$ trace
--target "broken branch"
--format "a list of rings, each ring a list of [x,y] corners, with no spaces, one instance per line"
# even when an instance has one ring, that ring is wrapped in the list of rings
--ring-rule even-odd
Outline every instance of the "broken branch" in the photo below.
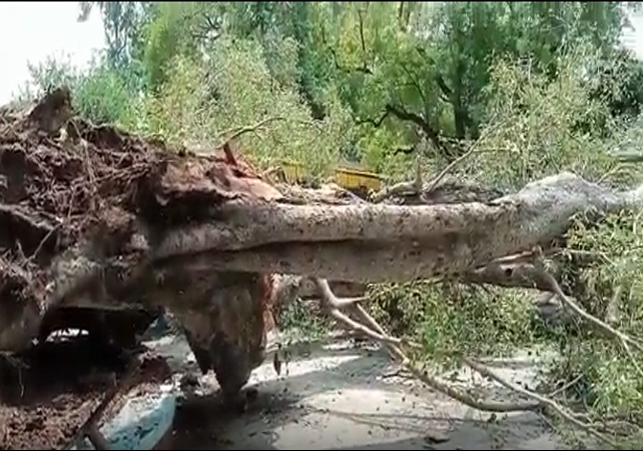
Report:
[[[221,209],[227,219],[225,224],[209,224],[171,231],[156,248],[154,259],[160,261],[187,254],[186,265],[199,259],[217,268],[251,271],[269,270],[273,272],[318,276],[330,279],[379,281],[464,273],[485,265],[497,258],[523,251],[555,239],[564,234],[572,217],[576,214],[592,208],[606,212],[641,205],[643,189],[621,192],[615,192],[568,173],[563,173],[528,185],[517,193],[486,203],[471,202],[462,204],[409,207],[364,204],[333,206],[296,206],[271,203],[251,204],[233,201]]]
[[[229,142],[245,134],[249,133],[253,133],[272,122],[285,120],[285,118],[280,116],[275,117],[271,117],[265,118],[252,125],[239,127],[235,127],[224,131],[218,135],[225,138],[224,144],[225,143]]]
[[[523,410],[549,409],[574,426],[595,437],[612,447],[617,448],[617,444],[607,436],[595,428],[593,424],[583,422],[575,415],[549,397],[534,392],[512,383],[501,377],[485,366],[466,357],[462,357],[462,362],[482,375],[519,394],[536,402],[510,403],[484,402],[476,399],[417,367],[406,355],[399,345],[401,340],[392,338],[385,334],[381,326],[376,322],[365,312],[366,317],[365,325],[353,320],[347,319],[347,315],[338,315],[334,314],[339,307],[352,308],[360,306],[351,302],[344,303],[333,294],[327,282],[321,279],[315,280],[320,296],[320,301],[340,323],[363,333],[389,350],[393,358],[401,362],[403,366],[420,381],[437,390],[471,407],[481,410],[497,412],[505,412]],[[585,311],[564,295],[558,284],[550,274],[542,275],[543,280],[550,281],[552,290],[558,295],[565,298],[576,314],[607,330],[619,339],[630,357],[628,343],[639,345],[628,337],[605,324]]]

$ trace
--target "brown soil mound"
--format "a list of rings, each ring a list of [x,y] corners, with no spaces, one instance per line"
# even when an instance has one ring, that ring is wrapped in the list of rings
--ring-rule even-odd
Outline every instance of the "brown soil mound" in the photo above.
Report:
[[[111,347],[98,348],[89,338],[81,337],[64,342],[48,342],[33,349],[12,362],[0,362],[0,449],[60,449],[66,446],[100,403],[105,395],[106,390],[122,377],[128,364],[127,359]],[[138,392],[149,390],[169,377],[170,371],[165,362],[158,357],[144,356],[140,370],[136,372],[130,383]],[[121,407],[129,389],[114,398],[103,418],[109,417]]]
[[[59,251],[88,230],[118,231],[138,216],[156,225],[172,222],[185,223],[216,206],[218,201],[251,191],[245,179],[258,179],[254,170],[228,153],[225,157],[192,155],[182,150],[169,150],[162,142],[146,141],[108,126],[97,127],[78,119],[65,120],[64,126],[52,133],[50,122],[60,123],[67,115],[69,98],[67,91],[59,90],[48,96],[28,114],[0,114],[0,200],[3,204],[1,223],[11,229],[11,233],[2,237],[7,248],[18,239],[23,252],[28,257],[35,253],[44,256]]]

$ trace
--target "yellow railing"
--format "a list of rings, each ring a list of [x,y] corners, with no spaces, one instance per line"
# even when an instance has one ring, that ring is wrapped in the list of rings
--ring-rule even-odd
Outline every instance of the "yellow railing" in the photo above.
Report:
[[[367,190],[379,191],[382,187],[383,182],[382,177],[377,174],[360,169],[344,167],[339,166],[333,170],[333,181],[343,188],[350,190]],[[301,164],[293,162],[282,162],[281,166],[284,178],[287,183],[294,184],[301,182],[307,178],[309,174]]]
[[[295,184],[301,181],[306,178],[306,172],[303,166],[297,163],[287,162],[283,162],[281,166],[285,180],[288,184]]]
[[[353,190],[358,190],[363,189],[377,191],[381,190],[382,182],[382,178],[377,174],[358,169],[344,168],[340,167],[335,169],[335,182],[340,186],[346,189]]]

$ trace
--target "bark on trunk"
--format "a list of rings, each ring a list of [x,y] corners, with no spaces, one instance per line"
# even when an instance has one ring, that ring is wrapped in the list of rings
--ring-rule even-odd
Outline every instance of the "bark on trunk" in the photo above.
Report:
[[[202,304],[203,293],[216,279],[215,272],[282,273],[349,281],[398,281],[447,275],[499,283],[502,273],[514,285],[516,278],[491,269],[479,269],[495,259],[529,249],[534,245],[546,244],[564,233],[572,216],[589,208],[606,211],[640,206],[642,190],[615,192],[565,172],[528,185],[518,193],[490,202],[408,207],[379,205],[301,206],[255,200],[231,201],[220,208],[215,219],[202,220],[200,225],[171,229],[161,237],[149,234],[145,238],[152,250],[142,259],[124,262],[117,258],[92,260],[84,248],[63,255],[52,264],[47,273],[48,296],[22,305],[22,310],[4,316],[6,334],[0,333],[0,348],[12,349],[37,332],[40,317],[47,311],[39,306],[59,304],[67,306],[86,305],[89,297],[96,308],[118,308],[124,303],[135,305],[162,305],[177,311],[198,309]],[[8,333],[17,324],[22,324],[23,338],[17,341],[15,332]],[[200,273],[204,288],[194,288],[195,279]],[[12,275],[20,276],[20,268],[14,268]],[[195,290],[199,293],[193,296],[181,295]]]
[[[227,224],[201,225],[185,230],[175,230],[162,240],[154,257],[156,270],[166,270],[176,265],[186,265],[197,270],[261,271],[315,276],[338,280],[375,281],[405,280],[470,273],[497,258],[528,250],[537,245],[545,246],[565,233],[573,216],[590,209],[606,212],[639,207],[642,199],[643,189],[619,192],[586,181],[570,173],[562,173],[527,185],[516,194],[508,195],[491,202],[409,207],[373,205],[324,206],[296,206],[279,204],[243,205],[237,204],[229,207]]]

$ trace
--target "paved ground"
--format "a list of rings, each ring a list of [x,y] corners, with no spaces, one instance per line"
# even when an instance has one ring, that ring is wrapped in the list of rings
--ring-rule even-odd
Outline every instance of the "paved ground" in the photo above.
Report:
[[[425,388],[410,379],[397,375],[383,352],[371,349],[357,348],[346,340],[328,338],[324,343],[300,344],[292,348],[290,362],[278,377],[269,358],[253,375],[250,384],[258,389],[258,395],[245,414],[232,414],[223,408],[218,397],[212,394],[193,395],[178,413],[175,435],[175,449],[263,449],[406,450],[427,449],[446,450],[469,449],[525,449],[544,450],[563,449],[542,419],[532,413],[518,413],[493,419]],[[515,359],[494,364],[496,371],[522,384],[533,385],[535,376],[534,357],[522,352]],[[177,337],[165,337],[150,344],[169,357],[171,365],[196,372],[193,358],[184,340]],[[509,396],[472,375],[460,372],[457,381],[505,398]],[[212,392],[216,384],[212,375],[199,377],[203,392]]]

